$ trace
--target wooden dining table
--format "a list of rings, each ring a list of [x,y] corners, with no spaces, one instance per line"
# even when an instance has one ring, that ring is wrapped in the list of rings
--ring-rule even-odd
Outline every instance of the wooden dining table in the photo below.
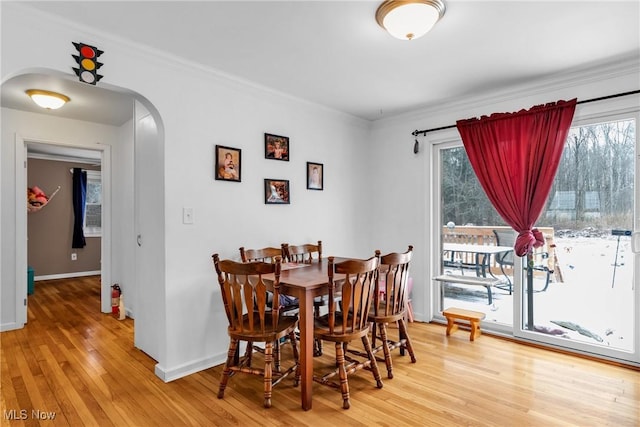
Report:
[[[312,405],[313,368],[314,328],[314,308],[313,301],[315,297],[325,295],[327,291],[328,275],[328,258],[322,258],[321,260],[308,264],[283,263],[280,278],[280,293],[298,298],[299,306],[300,352],[301,384],[301,405],[304,410],[310,410]],[[274,279],[273,275],[265,275],[263,279],[267,281]],[[344,275],[335,274],[334,280],[344,279]],[[334,257],[335,263],[348,259]]]

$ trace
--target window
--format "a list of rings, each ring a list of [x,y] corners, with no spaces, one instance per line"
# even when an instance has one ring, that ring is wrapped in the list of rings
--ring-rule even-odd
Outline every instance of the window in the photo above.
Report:
[[[86,237],[101,237],[101,220],[102,194],[101,171],[87,171],[87,183],[84,222],[84,233]]]

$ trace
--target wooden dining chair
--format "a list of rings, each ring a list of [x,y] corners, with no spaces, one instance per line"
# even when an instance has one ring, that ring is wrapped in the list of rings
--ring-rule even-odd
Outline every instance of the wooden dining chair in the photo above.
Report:
[[[294,245],[290,245],[286,243],[282,243],[282,249],[283,255],[288,262],[309,264],[314,262],[318,262],[322,257],[322,241],[318,239],[317,244],[306,243],[308,244]],[[320,296],[314,298],[313,304],[314,306],[314,315],[317,319],[320,315],[321,306],[322,307],[327,305],[326,297]],[[322,355],[322,342],[319,340],[315,340],[313,353],[316,357]]]
[[[274,263],[276,258],[280,257],[283,260],[287,261],[287,256],[285,252],[285,244],[283,243],[280,248],[272,247],[268,247],[257,249],[245,249],[245,247],[240,247],[239,249],[242,262],[260,261]],[[282,314],[297,314],[299,310],[299,303],[297,299],[281,293],[280,298],[280,309]],[[272,297],[267,302],[269,306],[272,304]]]
[[[316,244],[309,244],[293,245],[283,244],[283,255],[287,261],[298,263],[309,263],[322,259],[322,241],[318,240]]]
[[[281,257],[276,257],[274,264],[259,261],[242,263],[231,260],[220,260],[218,254],[213,254],[213,261],[218,277],[224,307],[228,322],[227,332],[230,338],[230,343],[217,397],[222,400],[228,381],[232,374],[240,373],[257,375],[263,377],[264,389],[264,407],[271,407],[272,388],[294,372],[294,386],[298,385],[300,378],[299,355],[295,333],[298,322],[297,316],[281,316],[278,305],[269,308],[266,302],[268,295],[263,275],[274,274],[273,288],[274,300],[278,299],[281,264]],[[288,337],[292,347],[294,360],[286,370],[279,369],[278,364],[274,370],[274,344],[284,337]],[[264,366],[260,369],[251,366],[252,361],[253,345],[256,341],[264,343]],[[240,341],[247,341],[246,355],[238,359],[237,352]],[[279,353],[275,357],[279,360]]]
[[[399,347],[401,354],[408,350],[412,363],[416,363],[416,359],[411,341],[407,330],[406,319],[409,306],[409,269],[413,250],[413,246],[409,245],[407,251],[403,253],[390,253],[381,257],[378,249],[375,254],[380,257],[379,273],[376,282],[376,297],[373,302],[369,316],[369,320],[372,324],[372,345],[374,354],[383,351],[388,378],[393,378],[391,352]],[[389,337],[387,325],[392,323],[397,324],[399,337],[394,340]],[[376,341],[380,339],[380,344],[376,346]]]
[[[350,396],[348,376],[364,368],[371,370],[375,379],[377,388],[382,388],[383,384],[369,338],[369,326],[368,315],[374,295],[379,257],[373,257],[367,260],[350,259],[334,264],[334,257],[329,257],[327,292],[329,296],[328,313],[314,320],[314,339],[335,342],[336,364],[337,368],[321,375],[314,374],[314,381],[341,390],[344,410],[350,408]],[[348,344],[359,338],[362,342],[365,357],[356,358],[346,351]],[[337,310],[338,303],[333,298],[336,290],[340,290],[342,297],[341,302],[342,310]],[[336,280],[335,275],[345,275],[344,279]],[[332,378],[339,375],[339,383],[335,382]]]
[[[276,259],[286,260],[285,247],[286,244],[282,243],[280,248],[273,247],[269,247],[254,249],[247,249],[241,246],[239,249],[242,262],[250,262],[257,261],[275,263]],[[299,310],[299,303],[298,299],[284,294],[279,294],[279,306],[280,314],[289,316],[290,315],[298,316]],[[280,353],[280,343],[277,341],[275,348],[275,367],[280,368],[280,358],[278,357]],[[270,307],[273,305],[274,295],[269,291],[267,301],[267,306]],[[264,353],[264,349],[259,346],[254,346],[254,350],[259,352]]]
[[[275,263],[275,259],[278,257],[281,257],[281,259],[286,259],[283,252],[282,253],[282,248],[268,247],[257,249],[245,249],[245,247],[240,247],[239,249],[242,262],[260,261],[263,262]]]

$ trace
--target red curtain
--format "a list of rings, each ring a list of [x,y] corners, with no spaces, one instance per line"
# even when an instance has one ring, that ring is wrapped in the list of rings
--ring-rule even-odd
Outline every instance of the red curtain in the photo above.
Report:
[[[523,256],[544,243],[542,233],[532,228],[543,210],[557,170],[574,113],[577,99],[537,106],[513,113],[496,113],[489,116],[458,121],[457,126],[470,162],[479,180],[489,199],[503,219],[519,233],[514,249],[517,256]]]

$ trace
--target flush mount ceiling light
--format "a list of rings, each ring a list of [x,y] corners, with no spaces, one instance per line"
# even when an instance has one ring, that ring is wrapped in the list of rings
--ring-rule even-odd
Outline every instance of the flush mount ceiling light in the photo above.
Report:
[[[70,101],[70,98],[62,94],[54,92],[44,90],[34,89],[30,89],[25,91],[37,105],[43,108],[50,109],[57,109],[63,106],[65,103]]]
[[[445,14],[445,6],[442,0],[385,0],[378,8],[376,12],[376,20],[380,26],[388,31],[392,36],[402,40],[411,40],[419,38],[429,31],[435,24]]]

